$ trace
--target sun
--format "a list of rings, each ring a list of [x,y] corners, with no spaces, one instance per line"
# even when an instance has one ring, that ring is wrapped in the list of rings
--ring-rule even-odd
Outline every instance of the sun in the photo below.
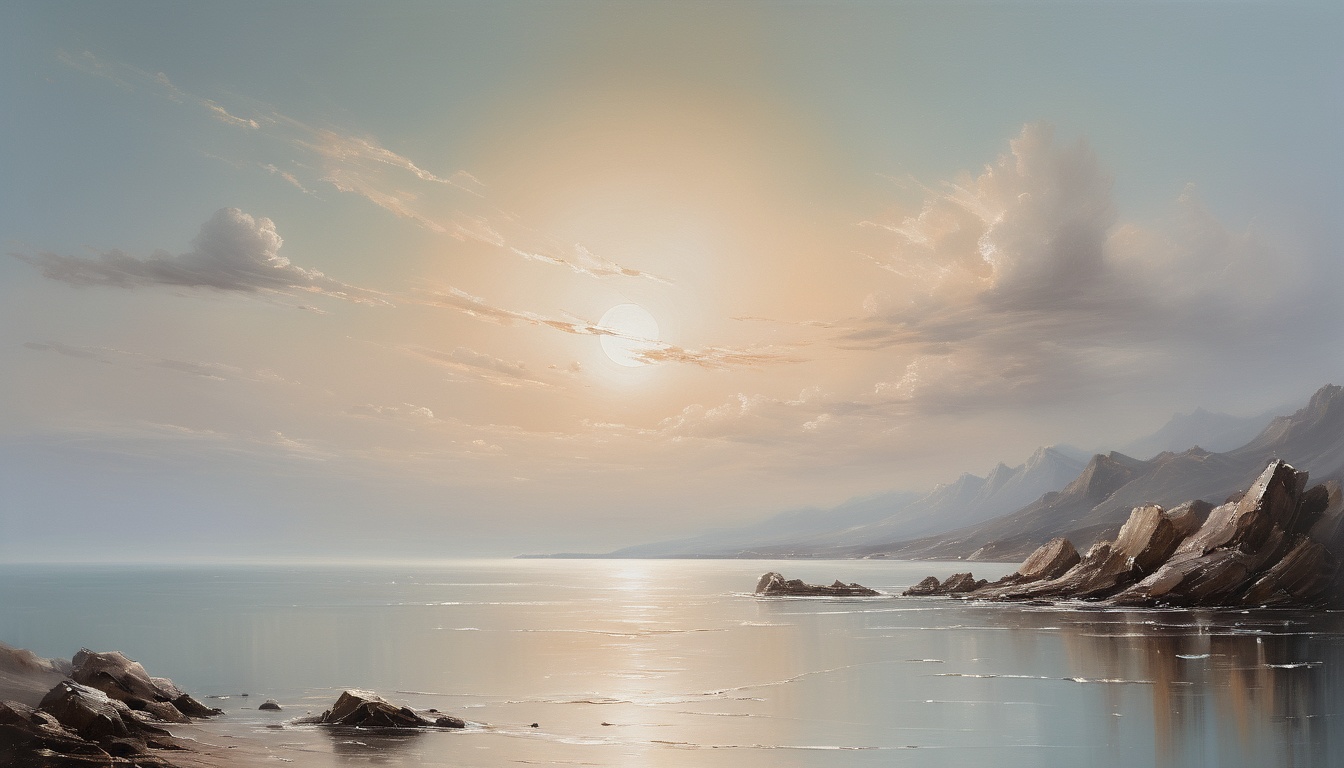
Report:
[[[602,351],[614,362],[625,367],[640,367],[649,363],[644,354],[659,347],[659,330],[656,319],[639,305],[627,303],[615,306],[605,312],[597,325],[614,333],[599,335]]]

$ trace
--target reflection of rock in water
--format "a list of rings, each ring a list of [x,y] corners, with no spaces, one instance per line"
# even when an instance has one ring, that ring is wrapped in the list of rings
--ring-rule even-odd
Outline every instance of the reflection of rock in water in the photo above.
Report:
[[[333,753],[345,764],[406,764],[412,762],[410,758],[418,757],[418,752],[423,749],[424,732],[416,729],[406,729],[373,731],[364,729],[336,727],[321,729],[331,740]]]
[[[1115,611],[1065,613],[1047,612],[1033,614],[1059,626],[1071,674],[1086,680],[1124,680],[1150,686],[1156,766],[1240,764],[1263,765],[1330,765],[1331,748],[1344,734],[1331,717],[1340,711],[1339,689],[1321,676],[1339,677],[1344,658],[1338,639],[1344,625],[1340,614],[1283,613],[1250,615],[1238,613]],[[1122,694],[1132,686],[1109,685],[1102,695],[1118,711]]]

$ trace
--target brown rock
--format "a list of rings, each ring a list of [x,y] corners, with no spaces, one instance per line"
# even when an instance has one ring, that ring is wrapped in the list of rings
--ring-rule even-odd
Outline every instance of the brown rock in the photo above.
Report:
[[[1183,539],[1176,526],[1164,513],[1163,509],[1155,504],[1133,508],[1129,518],[1119,531],[1114,548],[1129,558],[1136,578],[1148,575],[1170,557]]]
[[[903,596],[930,596],[938,594],[940,583],[939,579],[933,576],[929,576],[909,588],[902,593]]]
[[[1213,505],[1202,500],[1195,500],[1181,504],[1165,513],[1175,528],[1180,538],[1184,540],[1194,533],[1205,523],[1213,509]]]
[[[1305,536],[1299,536],[1288,553],[1255,581],[1242,597],[1241,602],[1246,605],[1304,604],[1320,600],[1323,592],[1330,584],[1331,566],[1328,553],[1323,545]]]
[[[465,727],[465,721],[455,717],[441,715],[432,720],[407,707],[399,707],[388,702],[380,696],[366,691],[349,690],[342,693],[330,710],[315,718],[304,719],[300,721],[321,724],[363,727],[406,728],[440,727],[453,728]]]
[[[1081,558],[1073,544],[1064,538],[1056,538],[1043,545],[1029,556],[1015,574],[1005,578],[1003,582],[1017,584],[1056,579],[1078,564]]]
[[[939,587],[938,594],[952,595],[969,593],[975,590],[978,584],[970,572],[958,573],[949,576]]]
[[[1110,542],[1100,542],[1092,546],[1079,562],[1058,578],[1046,581],[1026,584],[999,591],[996,598],[1013,600],[1042,598],[1074,598],[1081,599],[1103,597],[1113,593],[1133,582],[1133,567],[1129,556]]]
[[[855,583],[845,584],[838,580],[829,586],[807,584],[800,580],[786,580],[780,573],[768,572],[758,580],[756,594],[764,596],[830,596],[834,597],[855,596],[877,596],[881,593]]]
[[[0,702],[0,766],[35,766],[50,768],[79,765],[107,765],[111,763],[110,755],[99,746],[83,738],[63,725],[52,715],[17,702]]]

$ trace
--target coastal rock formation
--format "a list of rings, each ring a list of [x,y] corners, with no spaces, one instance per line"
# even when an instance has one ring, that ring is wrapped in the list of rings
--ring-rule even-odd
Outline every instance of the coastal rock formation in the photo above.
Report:
[[[335,725],[356,727],[403,728],[420,728],[433,727],[459,729],[466,727],[466,722],[459,718],[438,713],[432,719],[408,707],[398,707],[370,691],[348,690],[343,692],[332,707],[319,716],[301,719],[295,722],[310,724]]]
[[[150,712],[160,719],[170,722],[186,722],[188,717],[206,717],[222,714],[221,710],[207,707],[180,690],[167,678],[151,678],[142,665],[115,651],[102,653],[81,649],[72,659],[71,679],[102,692],[111,698],[124,703],[134,710]]]
[[[967,594],[984,587],[989,583],[985,580],[976,581],[970,572],[952,574],[945,581],[941,582],[935,577],[929,576],[901,594],[905,596],[939,596]]]
[[[0,664],[23,673],[32,681],[60,679],[34,706],[20,701],[0,701],[0,765],[42,768],[67,768],[75,766],[149,766],[171,768],[172,763],[150,751],[184,749],[159,723],[188,723],[191,716],[207,716],[221,713],[201,705],[164,678],[150,678],[142,666],[119,653],[96,653],[82,649],[70,663],[41,659],[30,652],[0,647]],[[31,686],[13,686],[9,695],[31,696]]]
[[[1154,504],[1135,507],[1114,541],[1097,542],[1080,560],[1070,542],[1058,538],[1037,549],[1015,573],[996,582],[965,590],[970,574],[958,574],[941,584],[932,576],[907,591],[906,595],[959,595],[972,598],[1006,600],[1059,599],[1098,600],[1121,606],[1242,606],[1287,605],[1308,607],[1341,602],[1344,583],[1344,504],[1338,483],[1331,482],[1307,489],[1307,474],[1279,460],[1271,461],[1248,492],[1217,507],[1196,500],[1167,511]]]
[[[780,573],[768,572],[759,579],[755,592],[757,595],[768,596],[877,596],[882,594],[874,590],[855,583],[845,584],[838,580],[830,585],[811,585],[797,579],[787,581]]]

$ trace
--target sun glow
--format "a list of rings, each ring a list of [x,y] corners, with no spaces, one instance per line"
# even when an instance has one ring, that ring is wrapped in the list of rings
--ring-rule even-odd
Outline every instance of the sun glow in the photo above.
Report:
[[[657,322],[646,310],[635,304],[622,304],[610,308],[598,322],[601,327],[612,332],[599,337],[602,350],[613,362],[625,367],[638,367],[649,364],[644,354],[659,347],[659,330]]]

